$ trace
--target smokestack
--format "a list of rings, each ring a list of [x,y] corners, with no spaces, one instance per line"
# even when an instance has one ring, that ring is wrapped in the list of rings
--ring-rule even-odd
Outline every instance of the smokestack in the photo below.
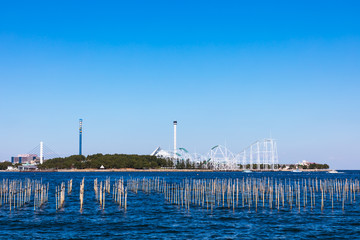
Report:
[[[43,155],[43,143],[41,140],[40,145],[40,164],[43,164],[43,158],[44,160]]]
[[[175,159],[177,157],[176,153],[177,153],[176,138],[176,133],[177,121],[173,121],[174,129],[174,157]]]
[[[82,155],[82,121],[84,120],[80,119],[79,120],[79,155]]]

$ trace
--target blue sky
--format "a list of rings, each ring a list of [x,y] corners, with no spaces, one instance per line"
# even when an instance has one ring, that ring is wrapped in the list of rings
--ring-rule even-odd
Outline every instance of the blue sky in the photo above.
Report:
[[[304,160],[328,163],[334,168],[360,169],[359,140],[360,124],[360,4],[356,1],[270,1],[241,2],[237,1],[76,1],[36,1],[28,2],[15,1],[0,4],[0,160],[9,160],[11,156],[29,152],[41,140],[59,154],[76,154],[78,150],[78,118],[84,118],[83,154],[104,153],[127,153],[148,154],[158,146],[168,148],[172,146],[172,120],[178,120],[178,144],[190,150],[205,153],[215,144],[226,144],[235,154],[255,140],[271,136],[277,139],[280,163],[290,163]]]

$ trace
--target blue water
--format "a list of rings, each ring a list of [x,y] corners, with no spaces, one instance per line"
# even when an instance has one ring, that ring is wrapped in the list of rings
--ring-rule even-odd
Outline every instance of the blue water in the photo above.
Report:
[[[13,179],[38,179],[50,184],[49,202],[44,205],[41,209],[34,211],[32,206],[28,206],[21,209],[10,212],[6,206],[0,207],[0,239],[7,239],[151,239],[316,239],[360,239],[360,195],[355,203],[346,205],[345,211],[338,207],[333,210],[328,208],[321,212],[319,205],[315,209],[305,208],[300,210],[259,208],[257,212],[253,209],[239,207],[234,209],[216,207],[211,211],[201,207],[193,206],[188,210],[166,202],[163,195],[155,193],[147,194],[140,191],[136,194],[129,191],[128,196],[128,207],[126,212],[112,201],[110,196],[106,200],[106,208],[102,210],[96,200],[93,188],[93,179],[98,178],[100,182],[110,176],[112,180],[122,177],[127,178],[157,177],[164,178],[168,182],[180,182],[184,179],[211,179],[242,178],[247,176],[254,177],[272,177],[276,179],[288,179],[315,178],[322,179],[337,178],[360,179],[360,171],[344,171],[344,174],[312,173],[253,173],[249,174],[230,172],[212,173],[208,172],[198,173],[127,173],[112,173],[108,172],[96,173],[1,173],[0,180],[4,178]],[[71,195],[67,195],[64,208],[59,211],[55,211],[55,199],[54,190],[61,182],[73,179],[73,191]],[[79,212],[79,184],[85,176],[85,198],[83,211]]]

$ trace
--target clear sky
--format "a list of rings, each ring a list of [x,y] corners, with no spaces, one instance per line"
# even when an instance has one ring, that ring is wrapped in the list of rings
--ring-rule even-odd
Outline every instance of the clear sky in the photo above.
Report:
[[[225,143],[232,152],[237,153],[254,141],[271,136],[277,140],[280,163],[293,163],[304,160],[330,164],[335,169],[360,169],[360,1],[116,1],[63,1],[3,1],[0,6],[0,161],[9,160],[11,156],[28,152],[42,141],[60,155],[78,154],[78,118],[84,118],[83,153],[126,153],[149,154],[159,145],[166,149],[172,147],[172,120],[178,120],[178,145],[205,154],[212,146]]]

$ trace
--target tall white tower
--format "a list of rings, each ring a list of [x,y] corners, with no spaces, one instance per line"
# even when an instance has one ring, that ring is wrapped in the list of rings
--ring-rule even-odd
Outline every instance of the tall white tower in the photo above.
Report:
[[[176,140],[177,136],[175,135],[177,135],[176,130],[177,125],[177,121],[173,121],[174,131],[174,159],[177,157],[176,152],[177,154],[177,149]]]
[[[43,164],[43,143],[41,140],[40,145],[40,164]]]

